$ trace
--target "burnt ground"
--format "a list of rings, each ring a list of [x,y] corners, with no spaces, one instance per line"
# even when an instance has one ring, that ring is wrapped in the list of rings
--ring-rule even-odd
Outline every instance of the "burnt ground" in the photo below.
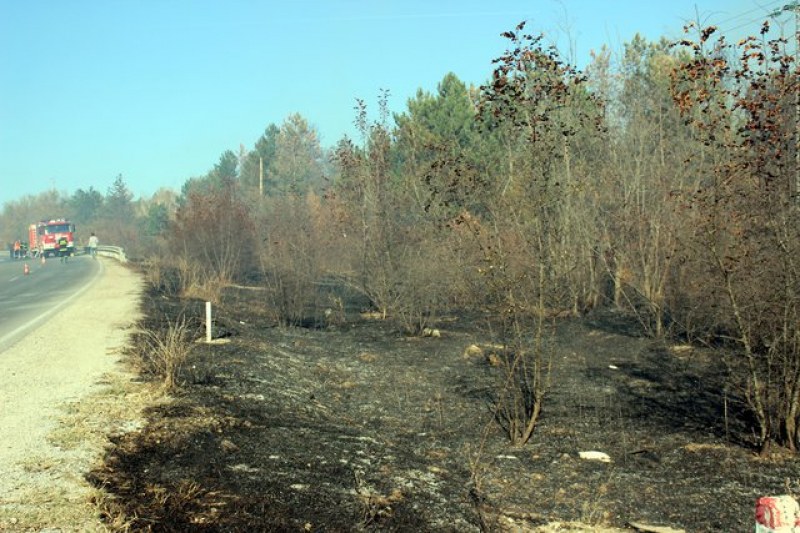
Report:
[[[383,321],[360,319],[357,314],[331,328],[279,328],[271,322],[257,291],[229,290],[215,312],[220,342],[195,345],[174,402],[148,411],[148,424],[138,432],[115,436],[103,466],[88,477],[116,497],[104,505],[107,521],[133,531],[496,531],[568,521],[623,528],[632,520],[693,531],[752,531],[756,497],[797,489],[799,460],[786,454],[760,459],[746,443],[734,401],[724,402],[720,363],[699,350],[676,350],[638,335],[624,317],[607,311],[559,323],[550,345],[554,366],[551,389],[535,436],[522,448],[511,448],[490,410],[500,371],[489,363],[490,340],[474,320],[455,318],[440,322],[441,338],[408,338]],[[203,304],[152,293],[144,301],[145,327],[156,328],[169,316],[203,317]],[[598,450],[611,455],[611,463],[581,460],[579,451]],[[473,343],[485,347],[484,356],[464,357],[465,348]],[[196,336],[203,337],[198,318]]]

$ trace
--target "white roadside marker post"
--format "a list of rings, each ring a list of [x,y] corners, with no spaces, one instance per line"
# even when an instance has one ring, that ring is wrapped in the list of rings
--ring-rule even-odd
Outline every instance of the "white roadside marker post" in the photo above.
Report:
[[[206,342],[211,344],[212,336],[212,321],[211,306],[211,302],[207,301],[206,304]]]

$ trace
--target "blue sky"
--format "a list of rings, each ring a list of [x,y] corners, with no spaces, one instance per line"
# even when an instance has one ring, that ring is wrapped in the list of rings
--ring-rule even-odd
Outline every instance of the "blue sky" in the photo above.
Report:
[[[697,16],[735,34],[756,29],[768,10],[782,6],[787,0],[493,0],[313,0],[301,1],[233,0],[0,0],[0,204],[53,188],[69,194],[93,186],[104,194],[120,173],[136,196],[151,196],[160,186],[178,189],[187,178],[207,173],[225,149],[251,148],[269,123],[281,124],[287,115],[298,111],[319,131],[323,146],[331,146],[345,134],[352,136],[355,98],[364,99],[376,116],[379,90],[390,90],[390,109],[401,112],[419,88],[432,92],[445,74],[451,71],[468,84],[481,84],[490,76],[492,59],[504,52],[505,40],[498,35],[525,19],[531,32],[543,32],[581,67],[591,51],[605,44],[616,50],[638,32],[650,39],[679,36],[684,22]]]

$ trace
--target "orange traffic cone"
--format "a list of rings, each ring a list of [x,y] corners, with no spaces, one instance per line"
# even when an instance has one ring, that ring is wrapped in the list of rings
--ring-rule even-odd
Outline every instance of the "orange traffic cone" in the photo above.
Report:
[[[41,254],[41,264],[44,265],[46,261],[46,256],[43,254]]]
[[[24,275],[28,275],[30,273],[30,269],[28,264],[27,261],[24,265]]]

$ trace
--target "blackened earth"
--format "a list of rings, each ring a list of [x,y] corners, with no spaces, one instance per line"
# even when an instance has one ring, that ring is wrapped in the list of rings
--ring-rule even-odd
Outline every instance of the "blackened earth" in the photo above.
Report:
[[[798,459],[788,454],[759,457],[749,445],[739,402],[723,394],[723,365],[714,355],[695,349],[672,347],[638,335],[630,320],[609,310],[559,322],[549,346],[553,357],[552,385],[535,436],[523,447],[513,448],[491,412],[502,371],[491,364],[492,341],[482,326],[483,318],[451,317],[436,324],[442,337],[409,338],[385,321],[364,319],[355,312],[331,327],[277,328],[266,309],[262,292],[229,288],[215,311],[218,338],[213,344],[197,343],[180,376],[181,386],[170,404],[151,409],[144,429],[114,437],[103,466],[90,474],[90,480],[113,495],[103,514],[109,525],[135,531],[470,531],[532,530],[554,521],[623,528],[636,521],[694,531],[751,531],[754,526],[754,505],[758,496],[791,492],[798,487]],[[203,337],[204,302],[182,300],[153,291],[145,297],[143,326],[155,331],[182,314],[193,321],[195,337]],[[609,454],[611,463],[579,459],[580,451],[600,451]],[[467,346],[482,346],[482,354],[464,355]]]

